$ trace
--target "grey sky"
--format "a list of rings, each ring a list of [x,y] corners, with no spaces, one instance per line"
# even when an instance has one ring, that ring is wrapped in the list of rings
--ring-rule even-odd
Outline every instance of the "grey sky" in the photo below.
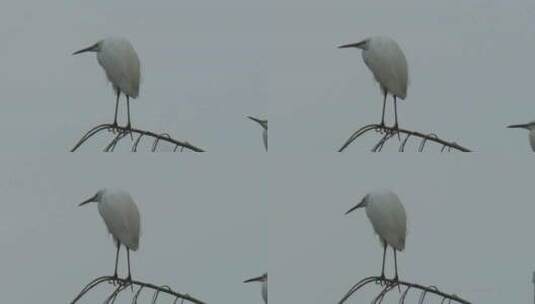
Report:
[[[533,206],[530,195],[529,148],[526,131],[505,129],[505,125],[535,120],[535,106],[532,95],[535,45],[535,3],[526,0],[424,1],[291,0],[165,1],[22,1],[6,0],[0,13],[1,100],[0,127],[3,131],[0,188],[4,203],[0,205],[1,283],[3,303],[68,302],[89,279],[112,272],[114,248],[95,207],[77,208],[76,204],[101,187],[117,185],[131,192],[141,209],[143,233],[139,252],[132,255],[134,277],[171,286],[212,303],[260,303],[259,287],[242,285],[241,280],[270,270],[270,297],[274,303],[333,303],[359,278],[379,272],[380,248],[364,213],[346,216],[342,214],[370,189],[387,187],[399,194],[410,216],[407,250],[400,255],[400,275],[408,280],[433,284],[472,300],[485,303],[526,302],[532,298],[530,279],[535,248],[531,241]],[[114,95],[93,54],[71,56],[71,52],[114,34],[130,39],[140,57],[142,66],[141,96],[132,103],[132,122],[136,127],[169,134],[219,154],[204,156],[127,156],[65,153],[90,127],[113,120]],[[401,127],[435,134],[481,152],[527,152],[512,159],[499,154],[444,157],[358,154],[372,148],[373,135],[353,144],[345,155],[334,153],[355,128],[379,121],[381,106],[379,89],[357,50],[338,50],[337,46],[378,34],[390,36],[399,42],[408,60],[411,81],[407,99],[398,106]],[[246,118],[246,114],[270,119],[270,155],[264,153],[260,127]],[[105,136],[85,144],[84,151],[99,151],[110,138]],[[392,106],[389,101],[386,113],[390,123]]]
[[[499,156],[454,157],[442,158],[438,162],[436,157],[401,157],[389,155],[382,157],[360,155],[358,160],[343,158],[320,161],[315,157],[295,158],[286,168],[286,173],[271,182],[270,201],[271,205],[270,230],[270,251],[271,299],[276,303],[336,303],[359,280],[370,275],[380,275],[382,249],[363,210],[348,216],[343,214],[356,204],[368,191],[380,188],[392,189],[400,196],[408,216],[408,234],[405,252],[398,254],[399,273],[403,280],[438,286],[445,291],[463,296],[474,303],[530,303],[532,299],[531,273],[534,269],[535,246],[532,239],[534,229],[533,216],[535,209],[532,197],[531,167],[524,165],[532,160],[529,155],[512,160]],[[371,298],[371,293],[364,293],[349,303],[367,303]],[[392,276],[392,259],[390,249],[387,264],[387,275]],[[385,303],[399,303],[398,298]]]
[[[331,1],[309,0],[279,1],[273,11],[277,21],[271,26],[276,40],[272,49],[273,64],[271,72],[273,98],[269,100],[273,109],[271,135],[273,149],[333,151],[338,148],[356,128],[380,120],[381,100],[379,89],[368,69],[362,61],[360,51],[351,49],[337,49],[338,45],[358,41],[371,35],[387,35],[398,41],[406,55],[409,66],[410,82],[407,99],[399,104],[400,125],[406,128],[435,133],[448,140],[454,140],[478,151],[530,151],[525,131],[504,129],[510,122],[523,122],[535,119],[535,106],[531,92],[535,62],[530,59],[535,51],[534,25],[535,2],[522,0],[512,2],[482,0],[478,1],[425,1],[419,0],[397,1]],[[368,138],[351,146],[348,151],[368,151],[373,144]],[[386,117],[393,118],[390,101]]]
[[[159,132],[166,131],[178,139],[185,140],[211,151],[262,151],[261,132],[244,115],[267,116],[267,98],[266,77],[267,53],[265,35],[258,35],[266,30],[268,17],[259,13],[262,7],[249,1],[237,0],[215,3],[160,1],[157,5],[143,1],[96,1],[89,4],[82,1],[21,2],[8,0],[0,14],[2,46],[0,52],[3,72],[0,77],[3,87],[1,94],[5,109],[0,115],[0,127],[5,130],[16,130],[18,137],[11,138],[7,148],[29,150],[39,143],[42,151],[66,151],[86,131],[95,124],[113,121],[114,101],[113,92],[93,54],[71,56],[72,52],[105,37],[117,35],[127,37],[139,54],[142,66],[142,81],[139,98],[132,103],[132,121],[134,126]],[[97,140],[84,148],[90,151],[102,148],[103,144]]]
[[[77,203],[105,186],[122,188],[130,192],[139,207],[142,218],[142,233],[139,250],[131,255],[133,276],[137,279],[158,284],[167,284],[181,292],[186,292],[210,303],[261,303],[260,286],[242,284],[243,280],[267,271],[267,196],[266,178],[258,172],[263,167],[255,160],[241,155],[238,167],[236,161],[222,162],[218,159],[181,158],[182,162],[171,156],[132,158],[121,159],[104,155],[87,156],[83,162],[78,155],[58,155],[49,157],[5,158],[1,159],[0,189],[3,199],[0,209],[0,245],[2,249],[0,286],[3,286],[2,301],[10,303],[30,303],[34,302],[65,303],[73,299],[85,284],[98,276],[112,274],[114,265],[114,246],[95,205],[77,207]],[[110,289],[106,284],[81,303],[101,302]],[[122,251],[120,275],[126,276],[126,257]],[[130,303],[131,298],[126,299],[120,303]]]

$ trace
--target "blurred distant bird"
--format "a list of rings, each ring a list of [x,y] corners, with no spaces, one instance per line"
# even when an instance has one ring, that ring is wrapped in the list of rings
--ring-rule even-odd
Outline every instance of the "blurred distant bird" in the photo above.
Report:
[[[378,235],[384,248],[381,278],[386,278],[384,273],[386,250],[388,245],[392,247],[394,255],[395,271],[395,276],[394,280],[398,280],[397,261],[396,251],[402,251],[405,246],[406,233],[407,222],[405,210],[397,195],[390,191],[386,190],[382,190],[369,193],[362,199],[360,203],[345,213],[347,214],[359,208],[366,208],[366,213],[375,231]]]
[[[385,114],[386,98],[389,93],[393,96],[394,100],[395,123],[394,128],[398,129],[397,106],[397,98],[405,99],[407,95],[407,90],[409,81],[407,61],[399,45],[391,38],[378,36],[368,38],[357,43],[349,44],[338,47],[341,48],[348,48],[353,47],[362,49],[362,57],[365,63],[373,74],[377,82],[379,83],[384,96],[381,126],[385,126],[384,118]]]
[[[521,124],[513,125],[508,126],[508,128],[521,128],[525,129],[529,131],[529,141],[533,152],[534,151],[535,153],[535,121],[530,122],[525,124]]]
[[[130,42],[123,38],[106,38],[89,47],[80,50],[73,53],[73,55],[79,54],[85,52],[96,52],[98,62],[104,70],[109,80],[112,84],[116,94],[116,100],[115,117],[113,126],[117,128],[117,116],[119,99],[121,92],[126,96],[127,104],[128,121],[127,128],[131,130],[129,99],[138,97],[139,93],[140,79],[140,62],[137,54]]]
[[[263,128],[263,132],[262,137],[263,135],[263,140],[264,146],[266,151],[268,151],[268,120],[264,120],[256,118],[251,116],[246,116],[250,119],[256,122]]]
[[[90,198],[79,204],[81,206],[91,202],[98,202],[98,210],[114,240],[117,246],[114,277],[117,278],[117,270],[120,246],[124,245],[127,251],[128,269],[128,275],[127,280],[131,280],[129,251],[138,249],[140,234],[140,215],[137,207],[130,195],[125,191],[114,189],[102,189]]]
[[[253,278],[244,281],[244,283],[255,282],[261,282],[262,284],[262,297],[264,301],[265,304],[267,304],[268,300],[268,295],[267,291],[268,285],[267,287],[268,281],[268,275],[269,274],[265,273],[263,275]]]

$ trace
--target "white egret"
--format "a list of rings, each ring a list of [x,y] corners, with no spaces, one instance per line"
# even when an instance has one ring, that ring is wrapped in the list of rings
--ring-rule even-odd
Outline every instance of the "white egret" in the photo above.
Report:
[[[251,116],[246,116],[250,119],[258,123],[263,129],[263,134],[262,134],[264,146],[266,151],[268,151],[268,120],[264,120],[256,118]]]
[[[407,61],[404,54],[398,44],[389,37],[376,36],[365,39],[359,42],[340,46],[339,48],[348,48],[353,47],[362,49],[362,56],[363,60],[373,74],[377,82],[379,83],[384,96],[381,126],[385,126],[384,118],[387,95],[392,94],[394,101],[395,123],[394,128],[398,129],[397,102],[397,98],[405,99],[407,95],[407,89],[409,81]]]
[[[376,233],[377,233],[384,248],[381,278],[385,278],[384,272],[386,251],[388,244],[393,249],[395,268],[395,276],[394,280],[398,280],[397,261],[396,251],[402,251],[405,246],[407,220],[405,210],[397,195],[390,191],[386,190],[381,190],[367,194],[357,205],[346,212],[347,214],[359,208],[366,208],[366,213]]]
[[[138,97],[139,93],[140,79],[140,62],[137,54],[130,42],[123,38],[117,38],[114,37],[101,40],[93,45],[75,52],[72,54],[74,55],[86,52],[96,52],[98,62],[104,70],[108,79],[112,83],[116,96],[115,118],[113,126],[118,127],[117,119],[118,105],[121,92],[126,96],[128,119],[127,129],[131,128],[130,112],[129,99]]]
[[[120,247],[121,245],[125,246],[127,251],[128,271],[128,275],[127,280],[131,280],[130,260],[129,253],[130,250],[136,251],[138,249],[140,234],[140,215],[137,206],[129,194],[125,191],[114,189],[102,189],[90,198],[79,204],[79,206],[92,202],[98,203],[98,210],[106,225],[109,231],[112,235],[117,247],[115,267],[114,277],[117,278],[117,271]]]
[[[521,128],[525,129],[529,131],[529,141],[533,152],[534,151],[535,153],[535,121],[530,122],[525,124],[521,124],[513,125],[508,126],[508,128]]]
[[[262,291],[262,297],[265,303],[267,304],[268,300],[268,291],[267,293],[268,285],[267,287],[268,281],[268,275],[269,274],[265,273],[263,275],[249,279],[244,281],[244,283],[255,282],[261,282],[262,286],[261,289],[262,287],[261,293]]]

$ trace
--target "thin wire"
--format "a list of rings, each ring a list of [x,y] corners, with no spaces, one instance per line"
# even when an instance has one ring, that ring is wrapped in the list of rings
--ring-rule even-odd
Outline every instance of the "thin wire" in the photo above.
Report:
[[[134,133],[140,135],[133,144],[131,151],[137,151],[140,140],[144,136],[154,138],[155,141],[152,147],[152,151],[155,151],[157,146],[160,141],[165,141],[183,149],[187,149],[196,152],[204,152],[204,150],[187,142],[174,139],[167,133],[159,134],[149,131],[138,129],[128,129],[125,127],[119,127],[108,124],[102,124],[93,128],[86,133],[82,137],[71,150],[71,152],[77,151],[86,141],[105,130],[111,131],[114,130],[119,132],[105,148],[104,151],[110,152],[114,150],[118,143],[120,141],[129,134],[131,135]]]

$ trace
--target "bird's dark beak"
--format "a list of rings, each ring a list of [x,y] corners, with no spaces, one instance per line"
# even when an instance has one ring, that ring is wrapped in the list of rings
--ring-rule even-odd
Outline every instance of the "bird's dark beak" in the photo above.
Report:
[[[261,123],[260,119],[250,116],[247,116],[247,118],[248,118],[260,124],[261,124]]]
[[[510,125],[506,127],[510,128],[527,128],[527,124],[519,124],[515,125]]]
[[[73,55],[75,55],[86,52],[96,52],[97,50],[98,44],[94,44],[94,45],[88,47],[77,51],[72,54]]]
[[[353,48],[351,47],[358,48],[362,48],[362,47],[365,43],[366,41],[365,40],[355,43],[343,45],[338,47],[339,48]]]
[[[95,201],[96,197],[96,195],[94,195],[94,196],[84,201],[77,206],[82,206],[88,203]]]
[[[364,206],[364,198],[362,201],[355,206],[346,212],[345,215],[346,215],[350,213],[355,210]]]
[[[263,276],[257,276],[259,277],[252,278],[244,281],[243,283],[247,283],[252,282],[262,281],[263,280]]]

